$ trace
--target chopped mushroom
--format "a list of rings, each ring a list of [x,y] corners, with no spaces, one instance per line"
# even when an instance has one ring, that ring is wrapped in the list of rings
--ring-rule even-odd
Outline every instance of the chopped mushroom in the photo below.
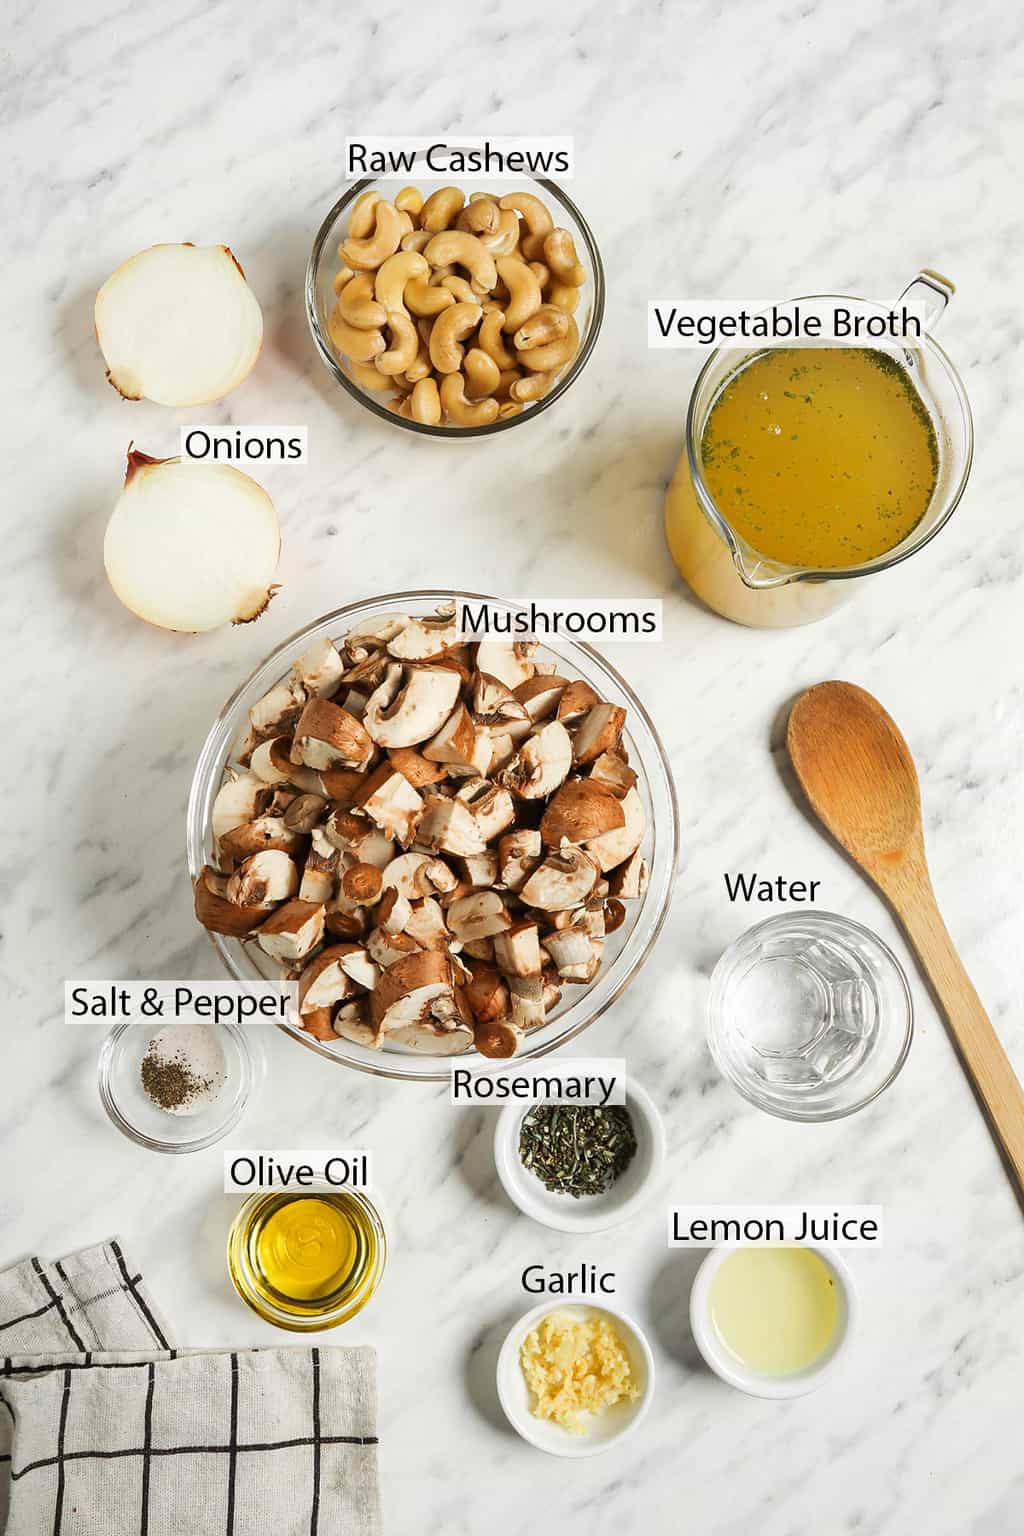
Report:
[[[255,941],[287,976],[299,976],[302,1027],[327,1045],[341,1037],[367,1049],[410,1048],[439,1056],[471,1049],[498,1058],[513,1054],[525,1032],[540,1027],[559,1003],[563,984],[585,985],[599,973],[605,936],[623,925],[628,901],[642,898],[647,882],[644,806],[623,738],[625,711],[535,655],[536,644],[497,640],[461,643],[452,604],[431,616],[377,615],[344,635],[315,641],[251,709],[249,726],[234,747],[211,812],[212,861],[195,882],[196,915],[210,929],[238,941]]]

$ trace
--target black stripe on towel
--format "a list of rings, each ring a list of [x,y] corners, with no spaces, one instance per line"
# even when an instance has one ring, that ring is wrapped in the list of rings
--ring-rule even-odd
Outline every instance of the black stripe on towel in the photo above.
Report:
[[[238,1448],[237,1438],[238,1430],[238,1401],[239,1393],[238,1370],[238,1357],[236,1353],[231,1354],[231,1392],[227,1513],[226,1536],[234,1536],[235,1522],[236,1481]]]
[[[319,1522],[321,1463],[320,1366],[320,1355],[319,1348],[313,1347],[312,1354],[313,1394],[312,1399],[313,1437],[313,1491],[311,1515],[310,1536],[318,1536]]]
[[[168,1351],[169,1345],[152,1312],[138,1288],[138,1282],[141,1276],[132,1277],[129,1273],[120,1247],[116,1239],[111,1239],[110,1247],[115,1256],[126,1288],[150,1328],[160,1348]]]
[[[155,1362],[150,1362],[148,1366],[147,1381],[147,1390],[145,1407],[141,1501],[140,1536],[149,1536],[149,1512],[153,1406],[155,1386]]]
[[[42,1267],[38,1258],[33,1258],[32,1263],[35,1271],[51,1299],[69,1335],[77,1350],[84,1353],[86,1348],[85,1344],[70,1321],[62,1301]]]
[[[65,1370],[58,1436],[57,1477],[53,1531],[53,1536],[61,1536],[65,1488],[65,1439],[70,1400],[71,1384],[71,1373]]]

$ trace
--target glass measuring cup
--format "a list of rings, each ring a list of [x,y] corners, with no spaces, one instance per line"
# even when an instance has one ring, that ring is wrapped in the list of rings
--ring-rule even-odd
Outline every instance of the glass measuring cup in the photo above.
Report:
[[[813,569],[784,564],[761,555],[730,524],[714,500],[703,474],[702,439],[712,409],[726,383],[763,349],[718,349],[709,357],[694,385],[687,414],[685,447],[668,490],[665,509],[666,534],[673,559],[689,586],[710,608],[734,622],[756,627],[789,627],[808,623],[827,616],[851,596],[861,580],[906,559],[930,541],[948,521],[964,492],[973,456],[973,427],[968,397],[955,367],[930,334],[955,291],[952,282],[933,271],[923,270],[900,296],[897,305],[910,301],[926,304],[926,337],[916,344],[870,342],[870,346],[893,357],[905,371],[932,420],[940,460],[935,487],[926,514],[899,545],[868,563],[843,568]],[[845,296],[821,295],[794,300],[778,307],[781,312],[838,298],[856,314],[886,314],[891,306]]]

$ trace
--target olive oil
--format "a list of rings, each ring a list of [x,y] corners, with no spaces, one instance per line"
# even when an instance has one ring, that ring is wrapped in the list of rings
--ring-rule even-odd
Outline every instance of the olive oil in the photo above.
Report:
[[[229,1238],[229,1266],[235,1287],[242,1299],[268,1321],[286,1328],[324,1328],[345,1321],[365,1306],[379,1283],[386,1257],[386,1241],[379,1215],[368,1199],[358,1191],[343,1191],[305,1194],[272,1193],[252,1196],[240,1209]]]
[[[773,349],[757,355],[728,379],[712,406],[701,441],[703,478],[724,519],[756,552],[774,561],[807,569],[835,569],[869,563],[895,548],[920,522],[928,508],[938,475],[938,446],[933,424],[907,373],[890,355],[867,347]]]
[[[814,1251],[799,1247],[741,1247],[726,1257],[715,1274],[710,1288],[709,1303],[712,1323],[724,1346],[748,1369],[770,1376],[788,1376],[806,1369],[825,1353],[835,1334],[840,1316],[835,1276],[826,1262]]]

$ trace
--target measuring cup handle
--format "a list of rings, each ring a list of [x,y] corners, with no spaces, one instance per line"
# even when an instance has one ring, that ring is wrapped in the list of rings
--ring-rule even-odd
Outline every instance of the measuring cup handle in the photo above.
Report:
[[[897,302],[912,301],[926,305],[925,329],[930,332],[938,322],[955,292],[955,284],[945,276],[931,269],[923,269],[901,294]]]

